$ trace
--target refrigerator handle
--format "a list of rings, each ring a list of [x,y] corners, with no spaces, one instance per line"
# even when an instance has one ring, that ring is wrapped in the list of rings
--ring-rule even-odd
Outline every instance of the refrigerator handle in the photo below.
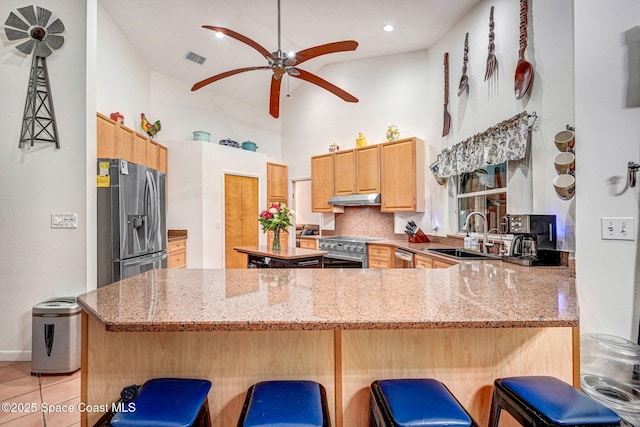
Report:
[[[148,169],[146,173],[148,192],[149,197],[147,201],[148,214],[150,219],[148,242],[150,248],[156,247],[155,246],[158,233],[160,212],[159,205],[159,191],[157,187],[157,184],[153,175]]]

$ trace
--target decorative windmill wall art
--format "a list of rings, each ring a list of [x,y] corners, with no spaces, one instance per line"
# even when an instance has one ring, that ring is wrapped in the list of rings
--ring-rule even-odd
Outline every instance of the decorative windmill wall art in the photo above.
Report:
[[[15,47],[19,51],[27,55],[33,54],[19,145],[20,149],[25,142],[33,146],[35,142],[44,142],[55,143],[56,148],[60,148],[46,60],[52,53],[64,45],[64,37],[60,35],[65,29],[61,20],[57,19],[48,25],[52,12],[46,9],[32,5],[16,9],[18,13],[11,12],[5,22],[4,32],[9,41],[23,41]]]

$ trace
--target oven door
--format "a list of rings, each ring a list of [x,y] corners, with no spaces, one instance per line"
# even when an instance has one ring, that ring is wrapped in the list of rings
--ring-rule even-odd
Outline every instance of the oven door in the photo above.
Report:
[[[341,254],[329,254],[324,255],[323,262],[323,268],[366,268],[367,266],[366,255],[364,258]]]

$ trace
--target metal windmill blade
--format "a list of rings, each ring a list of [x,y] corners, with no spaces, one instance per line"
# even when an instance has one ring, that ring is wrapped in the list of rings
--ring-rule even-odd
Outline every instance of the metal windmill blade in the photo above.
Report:
[[[61,19],[56,19],[47,27],[53,12],[41,7],[27,6],[17,9],[19,15],[11,11],[5,23],[4,33],[9,41],[23,41],[16,46],[16,49],[26,55],[33,54],[27,96],[23,118],[23,122],[19,145],[21,148],[23,143],[29,142],[32,147],[35,142],[48,142],[55,143],[56,149],[60,147],[46,62],[46,58],[64,45],[64,37],[60,35],[65,29]]]

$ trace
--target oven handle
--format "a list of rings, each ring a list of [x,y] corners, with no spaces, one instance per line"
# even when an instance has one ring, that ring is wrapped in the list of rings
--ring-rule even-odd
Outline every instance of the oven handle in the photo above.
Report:
[[[363,257],[345,255],[339,254],[326,254],[325,256],[324,254],[324,258],[336,259],[341,260],[352,261],[359,262],[363,262]]]

